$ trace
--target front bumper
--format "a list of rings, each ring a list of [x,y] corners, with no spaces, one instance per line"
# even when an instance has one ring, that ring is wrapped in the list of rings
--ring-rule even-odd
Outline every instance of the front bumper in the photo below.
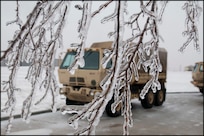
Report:
[[[70,86],[64,86],[64,87],[60,89],[60,94],[64,95],[70,100],[74,101],[88,103],[86,102],[91,102],[95,95],[99,94],[102,90],[96,89],[87,88],[87,87],[74,88]]]
[[[195,86],[199,88],[203,88],[204,83],[202,82],[191,81],[191,83]]]

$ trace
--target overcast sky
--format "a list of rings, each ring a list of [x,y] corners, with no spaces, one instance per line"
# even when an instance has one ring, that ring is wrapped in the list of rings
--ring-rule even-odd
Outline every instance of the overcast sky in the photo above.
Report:
[[[161,41],[160,46],[165,48],[168,52],[168,70],[183,70],[185,66],[190,65],[194,65],[195,62],[199,61],[203,61],[203,10],[201,15],[198,23],[199,35],[199,40],[201,51],[197,52],[194,48],[193,44],[187,47],[183,54],[177,50],[182,46],[185,41],[185,37],[182,36],[182,33],[185,29],[185,11],[182,10],[182,6],[185,2],[170,1],[167,6],[165,12],[163,16],[163,20],[159,27],[160,33],[164,40],[164,42]],[[12,25],[6,26],[6,22],[14,20],[16,15],[15,11],[16,7],[16,1],[1,1],[1,50],[2,50],[8,47],[7,41],[12,39],[15,30],[18,29],[18,26],[14,24]],[[109,8],[105,9],[102,13],[98,15],[92,20],[88,35],[87,44],[89,45],[95,42],[111,40],[107,35],[107,34],[114,29],[113,22],[102,24],[100,22],[101,19],[106,16],[113,12],[114,3]],[[70,13],[67,19],[68,19],[66,23],[66,27],[63,32],[64,42],[64,47],[61,51],[66,51],[70,44],[79,42],[77,30],[77,23],[80,17],[81,12],[73,8],[74,4],[71,5]],[[26,16],[30,13],[34,6],[36,2],[32,1],[25,1],[20,3],[20,16],[25,23]],[[132,3],[128,2],[128,6],[129,14],[126,16],[130,16],[134,11],[135,7]],[[93,5],[96,9],[99,5],[100,1],[94,1]],[[203,2],[199,1],[200,5],[203,9]],[[129,37],[126,34],[125,37]]]

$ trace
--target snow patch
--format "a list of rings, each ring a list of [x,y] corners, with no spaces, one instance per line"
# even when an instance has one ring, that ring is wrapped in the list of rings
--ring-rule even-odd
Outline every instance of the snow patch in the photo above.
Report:
[[[51,135],[52,131],[51,129],[33,129],[31,130],[20,131],[14,132],[12,132],[8,135],[32,135],[30,134],[35,135]]]

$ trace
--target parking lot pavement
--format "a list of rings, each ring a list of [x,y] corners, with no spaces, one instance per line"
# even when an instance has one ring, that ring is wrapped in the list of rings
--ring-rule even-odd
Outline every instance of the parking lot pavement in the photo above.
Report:
[[[137,99],[132,101],[132,115],[134,123],[133,127],[129,129],[130,135],[203,135],[203,94],[199,93],[183,93],[167,94],[166,100],[163,105],[158,107],[154,107],[151,109],[143,109],[140,103]],[[46,113],[32,116],[29,125],[21,120],[23,119],[16,119],[13,121],[13,125],[10,135],[25,135],[29,134],[36,135],[63,135],[72,134],[76,131],[66,123],[68,119],[72,115],[62,115],[59,111],[55,113]],[[104,113],[99,124],[96,129],[96,135],[123,135],[123,130],[122,128],[123,124],[123,118],[122,116],[114,118],[108,116]],[[1,121],[1,135],[5,135],[5,128],[8,121]],[[79,127],[81,128],[87,124],[86,120],[80,120],[79,123]]]

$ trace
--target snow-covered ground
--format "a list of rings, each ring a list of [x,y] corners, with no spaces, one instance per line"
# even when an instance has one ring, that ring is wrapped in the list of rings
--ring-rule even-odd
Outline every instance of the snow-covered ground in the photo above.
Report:
[[[27,73],[28,67],[21,67],[18,72],[18,74],[16,80],[16,87],[22,89],[17,92],[16,93],[16,98],[17,96],[16,103],[16,109],[15,114],[20,114],[21,112],[23,102],[27,97],[30,94],[31,90],[31,85],[25,78]],[[38,111],[50,109],[51,104],[52,100],[51,94],[47,94],[49,95],[40,103],[32,108],[32,110],[33,112]],[[9,71],[7,67],[1,67],[1,82],[7,80],[8,80],[9,72]],[[7,95],[6,92],[2,92],[4,93],[1,93],[1,109],[3,108],[5,103],[7,99]],[[58,99],[57,107],[58,109],[61,105],[65,104],[65,100],[61,98],[64,98],[65,97],[59,95],[57,99]],[[35,102],[37,102],[44,94],[44,92],[37,91],[36,96]],[[6,113],[2,112],[1,113],[1,117],[8,116]],[[55,75],[57,75],[57,68],[56,66]],[[2,84],[1,86],[1,91],[2,89]],[[57,76],[57,80],[58,82],[58,78]]]
[[[198,88],[194,87],[190,82],[192,79],[191,72],[187,71],[168,71],[167,76],[167,84],[166,82],[167,93],[170,92],[197,92],[199,91]],[[25,99],[29,94],[31,89],[31,85],[25,78],[28,67],[21,67],[19,70],[16,82],[17,88],[21,88],[21,91],[16,92],[17,100],[16,106],[16,110],[15,112],[16,114],[20,114],[22,106],[22,104]],[[49,95],[39,104],[32,109],[33,112],[38,111],[50,109],[51,97],[51,95]],[[1,81],[7,80],[9,75],[9,71],[7,67],[1,67]],[[65,104],[65,100],[64,96],[60,96],[59,94],[58,99],[57,108],[59,108]],[[4,92],[2,92],[1,95],[1,109],[3,108],[5,103],[7,99],[7,94]],[[36,100],[37,102],[42,96],[43,92],[40,92],[40,91],[35,95],[37,95]],[[7,116],[9,115],[1,111],[1,117]],[[57,73],[57,68],[56,66],[55,72],[56,78],[57,76],[57,80],[59,83]],[[1,89],[2,91],[2,87],[1,85]]]
[[[192,81],[192,72],[190,71],[167,71],[167,79],[166,86],[167,92],[199,92],[199,89],[194,86],[190,81]]]

